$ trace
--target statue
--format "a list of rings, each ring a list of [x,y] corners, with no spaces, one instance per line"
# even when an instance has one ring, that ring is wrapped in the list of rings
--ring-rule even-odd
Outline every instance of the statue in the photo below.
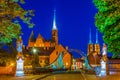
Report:
[[[21,36],[20,36],[16,44],[17,49],[18,53],[22,53],[22,49],[23,43]]]
[[[16,65],[16,76],[23,76],[24,74],[24,62],[23,58],[24,58],[22,54],[22,48],[23,44],[21,36],[20,36],[18,40],[17,41],[16,46],[18,54],[17,56]]]
[[[107,48],[106,44],[103,44],[102,53],[102,59],[105,61],[107,61]]]
[[[106,44],[103,43],[103,47],[102,50],[103,54],[101,55],[106,55],[107,53],[107,48]]]
[[[99,75],[100,76],[105,76],[109,74],[108,69],[108,65],[107,52],[107,48],[106,44],[103,44],[102,53],[101,66],[101,71]]]

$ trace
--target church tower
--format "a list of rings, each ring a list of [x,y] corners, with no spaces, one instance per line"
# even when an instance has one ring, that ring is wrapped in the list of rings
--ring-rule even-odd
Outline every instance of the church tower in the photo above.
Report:
[[[53,22],[52,35],[52,41],[54,44],[54,46],[58,45],[58,32],[56,24],[56,10],[54,10],[54,15]]]
[[[89,41],[88,46],[87,55],[88,55],[93,52],[93,46],[91,33],[91,29],[90,28],[89,37]]]
[[[94,51],[98,53],[97,54],[101,55],[100,54],[100,46],[98,42],[98,31],[96,29],[96,43],[94,45]]]

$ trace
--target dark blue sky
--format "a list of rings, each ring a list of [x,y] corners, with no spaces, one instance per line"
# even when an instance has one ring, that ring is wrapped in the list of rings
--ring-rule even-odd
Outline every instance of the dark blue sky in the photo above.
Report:
[[[26,2],[26,4],[22,6],[26,9],[31,9],[35,10],[35,15],[32,20],[32,23],[33,21],[35,25],[34,28],[30,29],[28,29],[26,24],[22,24],[22,30],[24,34],[23,36],[24,44],[27,45],[28,43],[28,39],[32,30],[34,30],[36,36],[36,38],[39,32],[44,38],[51,38],[51,34],[53,21],[54,8],[56,8],[56,20],[58,31],[59,39],[59,43],[63,44],[65,46],[69,46],[69,48],[73,48],[78,49],[86,53],[87,51],[87,46],[89,39],[89,31],[91,27],[92,35],[92,42],[95,43],[95,41],[96,35],[95,37],[96,32],[95,21],[94,17],[97,12],[97,10],[94,5],[92,1],[93,0],[25,0]],[[102,37],[100,33],[98,33],[99,35],[99,42],[102,48],[102,44],[103,42]]]

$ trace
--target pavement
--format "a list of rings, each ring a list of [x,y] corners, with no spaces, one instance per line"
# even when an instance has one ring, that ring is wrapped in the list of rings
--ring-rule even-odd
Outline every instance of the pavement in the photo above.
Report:
[[[86,80],[120,80],[120,75],[117,74],[113,75],[101,76],[100,77],[95,75],[91,75],[85,74]]]
[[[76,80],[79,80],[80,79],[80,80],[84,80],[84,79],[82,79],[83,77],[82,75],[80,76],[80,73],[73,73],[73,72],[72,73],[64,73],[64,72],[63,73],[55,72],[53,73],[40,74],[40,75],[32,75],[32,74],[31,75],[24,75],[25,76],[17,77],[17,76],[12,76],[12,75],[0,75],[0,80],[44,80],[45,79],[45,80],[74,80],[74,78],[78,78]],[[68,76],[69,78],[72,77],[71,79],[68,79]],[[63,77],[64,79],[62,79]],[[73,78],[73,79],[72,78]]]
[[[111,75],[103,76],[100,77],[93,74],[80,74],[82,75],[78,74],[55,74],[57,73],[53,74],[48,73],[48,74],[33,75],[32,74],[19,77],[10,75],[0,75],[0,80],[63,80],[64,77],[64,80],[120,80],[120,74]]]
[[[55,74],[48,76],[44,78],[38,79],[39,80],[85,80],[83,77],[80,73],[73,73],[75,74],[69,73],[65,73],[67,74]]]
[[[0,80],[36,80],[45,76],[49,74],[45,74],[35,75],[30,74],[32,75],[28,75],[17,77],[19,76],[6,75],[0,75]]]

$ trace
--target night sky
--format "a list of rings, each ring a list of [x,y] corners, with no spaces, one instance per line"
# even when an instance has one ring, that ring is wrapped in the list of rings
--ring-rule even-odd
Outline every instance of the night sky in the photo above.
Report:
[[[97,12],[97,10],[94,5],[92,1],[93,0],[25,0],[26,4],[21,6],[26,9],[33,9],[35,14],[36,15],[32,18],[32,22],[35,24],[34,28],[31,29],[27,28],[28,25],[22,23],[22,29],[23,33],[24,33],[22,37],[23,37],[24,45],[28,46],[27,45],[28,43],[28,39],[32,30],[35,32],[35,36],[37,37],[39,33],[44,37],[44,38],[49,39],[51,38],[51,34],[52,28],[53,23],[54,9],[56,9],[56,22],[58,30],[59,39],[59,43],[64,45],[65,46],[69,46],[69,48],[79,49],[85,53],[87,52],[87,45],[89,41],[89,31],[91,27],[92,35],[92,42],[95,43],[96,33],[96,28],[94,22],[95,24],[95,19],[94,17]],[[99,34],[99,42],[102,48],[103,41],[102,39],[102,35],[101,33],[97,33]]]

